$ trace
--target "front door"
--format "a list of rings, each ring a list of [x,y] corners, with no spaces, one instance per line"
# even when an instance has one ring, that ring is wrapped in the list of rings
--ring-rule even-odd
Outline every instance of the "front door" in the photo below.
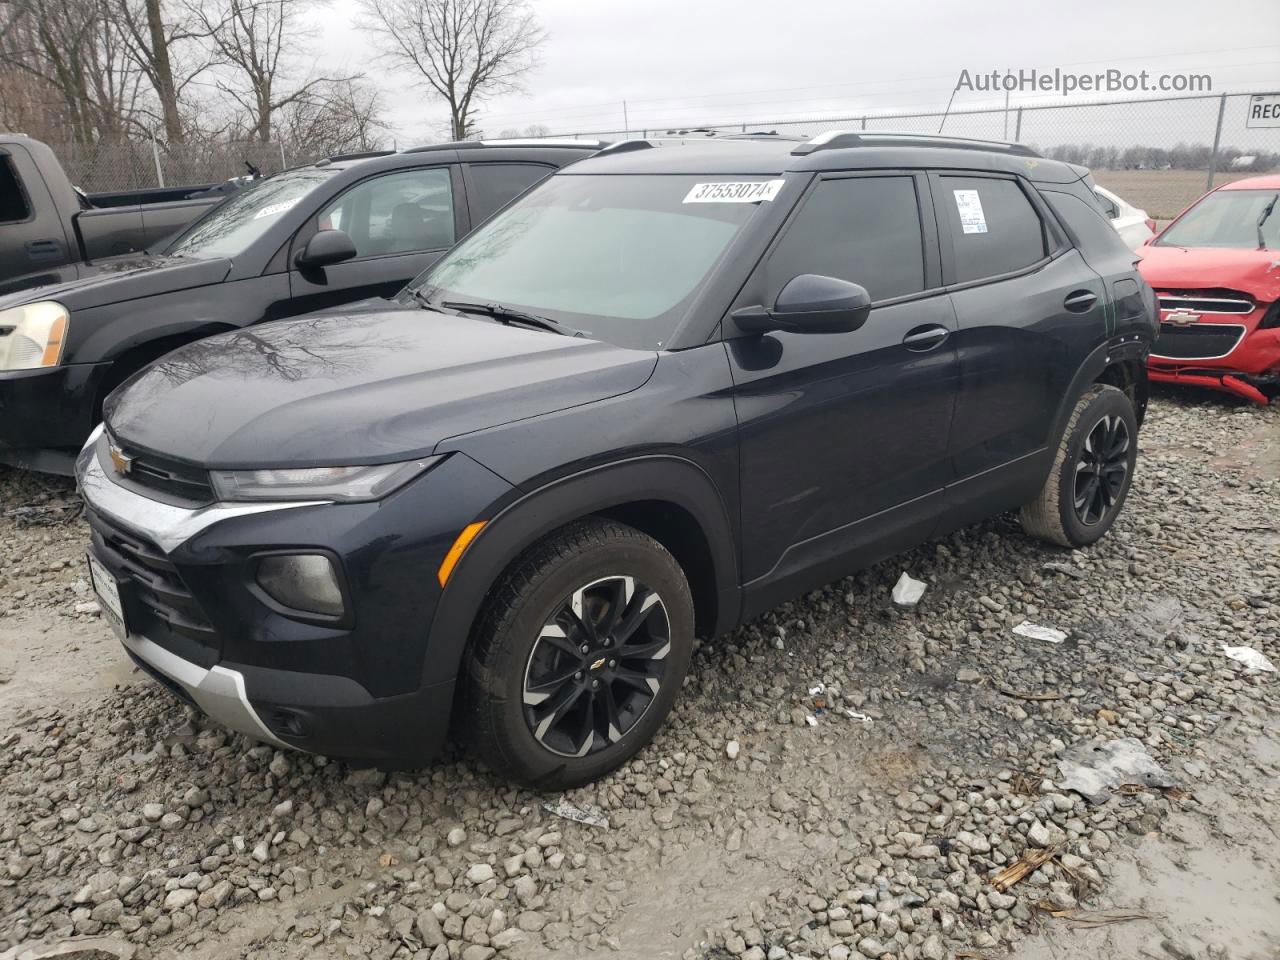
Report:
[[[734,305],[773,302],[781,288],[797,274],[819,274],[857,282],[869,290],[874,304],[865,326],[851,333],[739,335],[728,341],[740,428],[743,567],[751,610],[926,538],[935,522],[943,488],[950,478],[946,455],[957,377],[954,311],[941,286],[934,224],[926,177],[907,172],[825,176],[813,185]]]
[[[290,286],[294,299],[286,306],[291,316],[368,298],[394,296],[409,280],[431,265],[452,246],[459,233],[454,190],[457,175],[450,165],[386,173],[357,183],[328,205],[298,234],[293,247],[294,255],[316,229],[339,229],[350,235],[357,249],[356,258],[322,268],[301,268],[290,262]]]

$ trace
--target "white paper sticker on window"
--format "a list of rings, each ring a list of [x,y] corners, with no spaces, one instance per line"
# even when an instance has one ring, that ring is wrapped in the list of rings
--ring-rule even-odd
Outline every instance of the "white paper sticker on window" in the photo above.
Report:
[[[301,198],[294,199],[280,202],[264,207],[253,216],[255,220],[284,213],[297,204]]]
[[[963,234],[987,234],[987,226],[978,191],[957,189],[953,191],[961,223]]]
[[[784,183],[782,179],[765,181],[743,182],[720,182],[696,183],[684,198],[683,203],[749,203],[774,200]]]

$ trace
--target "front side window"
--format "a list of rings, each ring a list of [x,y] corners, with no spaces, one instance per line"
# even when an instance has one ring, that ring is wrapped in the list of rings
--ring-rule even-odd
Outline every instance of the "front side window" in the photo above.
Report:
[[[726,179],[714,176],[668,175],[561,175],[551,178],[468,237],[413,286],[435,305],[447,300],[497,304],[557,320],[584,333],[619,345],[653,349],[665,344],[736,235],[768,199],[755,202],[690,202],[687,198],[700,182]]]
[[[533,164],[474,163],[469,166],[468,173],[471,189],[470,203],[473,223],[481,223],[503,206],[522,193],[530,186],[554,172],[550,167]]]
[[[1276,202],[1277,190],[1240,189],[1219,191],[1207,195],[1190,209],[1155,242],[1162,246],[1203,247],[1258,249],[1260,244],[1268,249],[1280,249],[1280,203]]]
[[[785,284],[799,274],[819,274],[858,283],[868,290],[874,302],[919,292],[924,289],[924,263],[919,208],[913,179],[905,176],[863,177],[821,181],[812,191],[765,265],[768,302],[772,303]]]
[[[32,213],[20,181],[8,156],[0,156],[0,222],[18,222],[28,219]]]
[[[336,172],[335,168],[310,167],[280,174],[243,189],[216,207],[207,215],[198,219],[171,242],[165,250],[168,254],[203,259],[236,258],[269,230],[289,211]]]
[[[1044,226],[1033,205],[1016,181],[1009,179],[943,176],[938,179],[941,195],[934,198],[941,207],[942,219],[950,234],[955,266],[954,282],[960,283],[1008,274],[1024,269],[1044,259],[1048,251]]]
[[[364,181],[349,190],[319,213],[318,229],[337,229],[346,232],[354,242],[358,257],[365,257],[445,249],[453,244],[455,235],[451,175],[447,166],[389,174]]]

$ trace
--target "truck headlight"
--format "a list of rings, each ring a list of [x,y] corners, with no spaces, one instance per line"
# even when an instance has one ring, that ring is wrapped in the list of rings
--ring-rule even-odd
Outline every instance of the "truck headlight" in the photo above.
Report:
[[[24,370],[56,366],[61,362],[69,321],[69,312],[60,304],[53,301],[40,301],[0,311],[0,371]]]
[[[376,465],[246,470],[241,471],[211,470],[212,483],[221,501],[261,500],[327,500],[347,502],[371,501],[381,499],[438,463],[444,456],[432,456],[405,462]]]

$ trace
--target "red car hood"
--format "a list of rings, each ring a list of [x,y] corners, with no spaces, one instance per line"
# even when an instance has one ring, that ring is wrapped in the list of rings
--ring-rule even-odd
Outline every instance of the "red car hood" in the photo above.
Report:
[[[1260,302],[1269,302],[1280,299],[1280,250],[1252,250],[1232,248],[1185,248],[1169,245],[1150,245],[1139,248],[1141,274],[1154,289],[1230,288],[1246,292]]]

